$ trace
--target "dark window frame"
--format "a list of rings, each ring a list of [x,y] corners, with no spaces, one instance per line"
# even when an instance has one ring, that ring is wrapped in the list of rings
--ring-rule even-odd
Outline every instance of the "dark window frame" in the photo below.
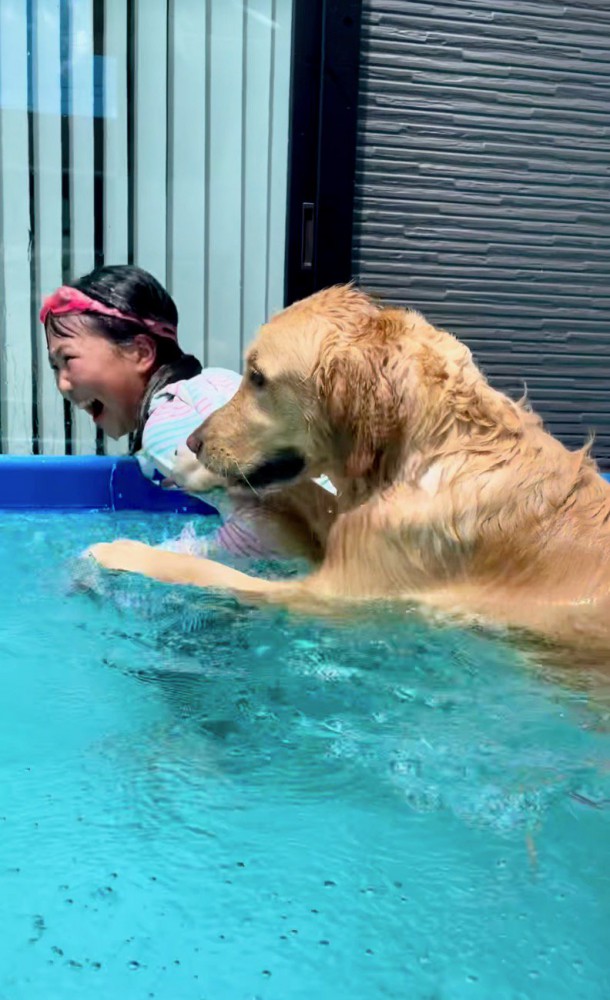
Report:
[[[285,305],[330,285],[349,281],[352,277],[352,247],[361,31],[361,0],[294,0],[288,167],[287,228],[285,285]]]

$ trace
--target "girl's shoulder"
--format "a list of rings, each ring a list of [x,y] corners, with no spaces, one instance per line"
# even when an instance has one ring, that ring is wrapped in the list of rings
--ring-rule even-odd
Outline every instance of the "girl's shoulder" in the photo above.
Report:
[[[210,368],[193,377],[168,384],[153,395],[142,433],[141,447],[138,456],[145,475],[149,475],[150,468],[157,469],[166,477],[171,475],[177,449],[184,445],[189,435],[213,412],[231,399],[240,383],[240,375],[225,369]]]
[[[153,396],[149,410],[149,417],[162,405],[176,401],[180,410],[180,404],[197,411],[203,418],[229,401],[236,392],[242,377],[237,373],[227,369],[217,368],[205,368],[198,374],[190,378],[175,382],[166,386]]]

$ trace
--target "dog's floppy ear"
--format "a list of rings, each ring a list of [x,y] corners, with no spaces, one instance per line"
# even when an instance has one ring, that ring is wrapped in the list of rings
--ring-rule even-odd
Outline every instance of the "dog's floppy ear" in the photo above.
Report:
[[[317,375],[317,387],[320,398],[324,401],[331,431],[335,436],[344,461],[346,475],[355,478],[363,476],[372,471],[379,457],[399,435],[402,423],[401,417],[405,406],[404,389],[400,374],[403,365],[395,340],[384,335],[384,314],[380,313],[377,317],[370,319],[364,328],[346,342],[342,337],[334,338],[325,345]]]

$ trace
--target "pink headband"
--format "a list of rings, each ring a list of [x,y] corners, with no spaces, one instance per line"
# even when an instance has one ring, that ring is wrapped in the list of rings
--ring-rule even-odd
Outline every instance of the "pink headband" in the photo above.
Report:
[[[73,313],[94,313],[131,322],[145,328],[153,334],[177,341],[177,327],[168,322],[137,317],[105,305],[82,292],[70,286],[62,286],[44,300],[40,313],[40,321],[44,325],[49,314],[62,315]]]

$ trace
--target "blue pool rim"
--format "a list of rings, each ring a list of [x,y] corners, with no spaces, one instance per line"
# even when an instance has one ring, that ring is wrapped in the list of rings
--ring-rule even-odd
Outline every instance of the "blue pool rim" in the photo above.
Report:
[[[116,511],[135,510],[207,515],[216,513],[215,509],[202,501],[176,490],[166,490],[146,479],[142,474],[136,459],[130,457],[90,456],[0,456],[0,510],[87,510]],[[610,473],[604,473],[604,478],[610,482]]]
[[[176,490],[163,489],[143,476],[136,459],[129,457],[90,456],[0,456],[0,510],[84,510],[117,511],[135,510],[207,515],[216,513],[215,509],[202,501]]]

